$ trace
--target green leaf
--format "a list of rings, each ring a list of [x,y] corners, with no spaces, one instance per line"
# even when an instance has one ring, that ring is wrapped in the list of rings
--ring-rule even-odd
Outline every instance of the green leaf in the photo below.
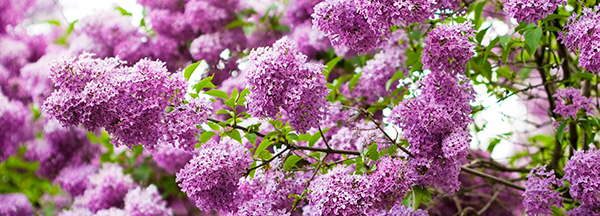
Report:
[[[205,94],[215,97],[223,99],[227,99],[228,98],[228,94],[220,90],[216,89],[213,89],[206,91]]]
[[[260,144],[259,145],[256,149],[254,155],[255,157],[259,157],[266,149],[272,145],[273,145],[273,141],[272,143],[269,139],[263,138]]]
[[[216,131],[220,129],[221,128],[219,124],[216,123],[211,121],[208,121],[206,122],[207,124],[211,129]]]
[[[189,65],[183,70],[184,72],[183,74],[185,79],[188,80],[189,80],[191,76],[196,69],[202,61],[198,61],[198,62],[193,63]]]
[[[323,69],[323,74],[326,80],[327,78],[328,80],[329,75],[333,69],[337,64],[339,61],[343,59],[341,56],[337,56],[329,61],[325,66],[324,71]]]
[[[371,145],[367,148],[367,151],[365,155],[370,159],[373,160],[378,160],[379,158],[379,156],[378,147],[376,143],[375,143]]]
[[[496,146],[500,143],[501,139],[497,138],[493,138],[490,142],[487,147],[487,151],[490,153],[492,153]]]
[[[122,7],[121,6],[117,6],[114,8],[122,14],[120,15],[127,16],[132,16],[132,13],[131,13]]]
[[[556,140],[560,143],[563,139],[565,128],[567,124],[567,123],[563,121],[563,123],[562,121],[557,129],[556,136]]]
[[[285,161],[283,167],[285,168],[283,169],[288,171],[295,167],[297,163],[301,160],[302,160],[302,157],[295,155],[290,155]]]
[[[404,76],[404,72],[402,71],[396,71],[392,77],[386,82],[385,87],[386,90],[390,90],[391,87],[393,83],[403,78]]]
[[[212,138],[215,134],[214,132],[210,131],[204,131],[199,137],[199,142],[201,143],[205,143]]]
[[[362,74],[363,73],[357,73],[356,75],[355,73],[349,81],[348,85],[350,90],[354,89],[354,88],[358,83]]]
[[[79,20],[74,20],[76,21],[71,22],[67,28],[64,34],[60,37],[55,40],[55,43],[61,45],[66,45],[69,38],[73,31],[74,31],[75,25],[78,21]]]
[[[538,27],[533,28],[525,30],[524,36],[525,40],[526,47],[528,50],[530,54],[534,54],[539,45],[540,45],[542,37],[542,29]]]
[[[228,136],[237,141],[240,143],[242,143],[242,140],[240,132],[236,129],[234,129],[226,133]]]

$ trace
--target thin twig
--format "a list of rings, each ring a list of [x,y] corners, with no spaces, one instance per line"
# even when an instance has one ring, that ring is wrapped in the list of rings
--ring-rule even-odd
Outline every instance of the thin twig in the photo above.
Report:
[[[461,166],[461,171],[477,176],[491,180],[513,188],[516,189],[523,191],[525,191],[525,188],[512,182],[491,175],[468,167],[467,166],[463,166],[462,168]]]

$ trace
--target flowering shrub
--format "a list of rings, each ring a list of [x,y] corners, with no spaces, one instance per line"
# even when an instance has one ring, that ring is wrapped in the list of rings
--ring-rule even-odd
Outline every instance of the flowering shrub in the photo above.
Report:
[[[58,215],[67,216],[119,215],[138,216],[206,215],[341,215],[412,216],[435,215],[600,215],[600,112],[600,8],[597,1],[523,0],[136,0],[143,12],[118,7],[73,20],[58,16],[47,21],[47,17],[63,13],[58,1],[30,0],[0,0],[0,216]]]

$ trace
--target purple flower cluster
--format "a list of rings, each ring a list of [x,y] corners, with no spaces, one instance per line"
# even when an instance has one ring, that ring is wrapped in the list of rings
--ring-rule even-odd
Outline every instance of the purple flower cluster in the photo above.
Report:
[[[35,2],[34,0],[1,0],[0,13],[2,15],[0,18],[0,35],[6,32],[9,26],[13,26],[21,22],[24,17],[25,13],[28,9],[32,7]]]
[[[252,161],[248,150],[241,145],[231,140],[223,140],[219,142],[211,141],[201,146],[196,156],[182,169],[176,174],[177,180],[181,189],[200,210],[207,211],[215,210],[222,212],[226,212],[235,207],[234,202],[234,195],[237,189],[239,183],[239,179],[243,176]]]
[[[83,165],[76,165],[63,168],[55,179],[54,181],[63,189],[73,196],[78,196],[82,194],[90,185],[89,176],[95,173],[97,169],[96,165],[87,164]]]
[[[419,210],[414,210],[401,204],[402,203],[396,203],[392,208],[387,211],[384,211],[380,213],[378,213],[374,214],[377,216],[426,216],[430,215],[426,212],[428,211],[417,209]]]
[[[600,150],[593,149],[586,152],[582,151],[577,151],[573,157],[568,161],[564,169],[565,174],[563,178],[570,183],[569,193],[574,199],[578,201],[586,208],[600,208],[600,169],[597,165],[600,160]]]
[[[102,168],[96,174],[89,177],[89,186],[82,195],[75,198],[73,206],[77,208],[84,208],[89,210],[92,212],[97,212],[104,209],[108,209],[112,207],[120,208],[124,206],[124,202],[123,200],[130,190],[136,187],[136,185],[130,176],[124,174],[122,168],[115,164],[103,164]]]
[[[174,110],[166,114],[163,118],[164,131],[163,136],[159,141],[159,145],[164,144],[173,146],[176,148],[183,149],[189,151],[193,151],[197,140],[197,135],[200,131],[197,126],[197,124],[205,122],[212,112],[212,108],[210,103],[208,100],[200,99],[193,99],[188,103],[175,107]]]
[[[579,66],[595,73],[600,73],[600,11],[600,6],[596,6],[596,8],[585,8],[582,13],[582,15],[578,18],[576,14],[573,15],[565,26],[565,31],[561,36],[562,41],[570,50],[575,51],[579,50],[580,54],[579,59]]]
[[[292,178],[294,176],[288,176],[281,170],[274,168],[268,170],[262,169],[258,169],[255,173],[253,178],[248,178],[250,177],[240,179],[239,187],[236,193],[236,202],[240,203],[240,207],[237,210],[237,215],[265,215],[259,212],[261,211],[267,211],[273,213],[281,212],[284,213],[289,209],[290,209],[294,200],[289,196],[292,194],[302,194],[301,181]],[[259,208],[254,208],[258,206],[263,206]],[[273,167],[278,166],[275,163]]]
[[[311,15],[313,14],[315,5],[323,1],[324,0],[291,0],[288,5],[285,13],[286,23],[289,23],[291,26],[296,27],[305,23],[311,19]]]
[[[138,187],[128,192],[124,199],[124,210],[131,216],[169,216],[173,215],[172,210],[166,206],[166,202],[162,198],[157,189],[155,185],[151,185],[145,188]]]
[[[457,190],[460,184],[459,179],[460,167],[466,160],[470,138],[467,127],[472,120],[470,116],[471,110],[470,103],[474,98],[474,92],[468,81],[449,73],[441,72],[431,72],[423,81],[422,94],[413,99],[406,100],[392,110],[391,120],[402,128],[404,136],[410,144],[410,152],[414,155],[409,162],[419,175],[418,183],[438,187],[444,191],[453,192]]]
[[[406,195],[413,185],[415,175],[412,170],[404,160],[400,159],[395,159],[390,157],[386,157],[379,160],[377,164],[377,170],[369,176],[369,180],[374,184],[371,193],[376,194],[378,197],[376,204],[379,208],[385,208],[391,205]]]
[[[366,64],[361,70],[361,75],[358,84],[351,90],[350,95],[355,98],[364,98],[364,103],[375,103],[379,98],[390,94],[396,87],[397,82],[395,82],[386,89],[386,85],[396,72],[405,70],[404,63],[406,60],[405,52],[406,47],[405,43],[406,37],[402,31],[397,31],[390,36],[389,46],[387,46],[366,63]]]
[[[130,146],[140,144],[151,149],[159,142],[165,142],[187,150],[192,149],[195,142],[195,135],[198,130],[195,125],[204,122],[211,110],[209,105],[204,102],[193,102],[185,105],[181,104],[186,85],[179,73],[171,76],[162,63],[148,60],[141,60],[131,67],[124,66],[116,59],[95,59],[86,54],[76,57],[63,60],[52,66],[51,78],[54,82],[56,89],[46,100],[43,107],[44,111],[64,124],[76,126],[81,125],[90,130],[105,128],[113,137],[117,144]],[[170,105],[177,108],[171,113],[166,113],[165,109]]]
[[[557,103],[555,108],[553,111],[561,116],[565,118],[577,118],[577,115],[581,109],[588,114],[592,114],[593,110],[593,105],[591,99],[586,97],[582,96],[580,91],[576,88],[568,87],[570,88],[559,89],[553,96]]]
[[[33,210],[31,204],[26,196],[22,194],[0,194],[0,215],[13,216],[33,216]]]
[[[191,152],[184,149],[178,148],[172,145],[168,144],[159,144],[157,148],[151,151],[152,157],[156,164],[161,168],[170,174],[174,174],[186,165],[188,161],[192,159],[194,154]]]
[[[100,145],[95,145],[90,143],[84,130],[72,127],[63,127],[56,121],[51,120],[46,123],[44,130],[44,139],[38,140],[29,144],[30,149],[27,153],[27,158],[40,162],[40,167],[37,172],[38,175],[53,179],[60,173],[62,169],[71,166],[78,166],[90,163],[98,157],[100,152]]]
[[[442,25],[437,27],[431,31],[425,40],[425,48],[424,46],[422,61],[425,68],[435,71],[442,71],[456,74],[459,73],[464,73],[466,64],[470,58],[474,56],[474,44],[469,41],[469,37],[473,36],[473,30],[470,24],[466,23],[465,24],[447,25]]]
[[[530,171],[526,184],[525,182],[526,189],[523,195],[525,200],[523,200],[526,211],[528,215],[549,215],[552,213],[551,206],[560,207],[562,200],[560,193],[555,189],[561,185],[561,181],[557,179],[553,171],[546,171],[544,167],[539,167]]]
[[[363,176],[359,175],[350,174],[348,169],[337,167],[327,173],[317,177],[311,184],[309,188],[310,192],[307,198],[309,203],[316,215],[341,215],[345,216],[354,215],[366,215],[374,206],[374,201],[378,198],[367,189],[373,188],[373,183]]]
[[[29,127],[31,116],[26,107],[20,101],[13,101],[4,96],[0,90],[0,107],[0,161],[3,161],[11,155],[15,153],[19,146],[24,142],[32,138],[33,138],[33,132],[30,126]]]
[[[351,0],[347,1],[337,0],[326,0],[314,6],[314,12],[312,15],[314,27],[324,33],[329,39],[334,47],[343,54],[352,56],[351,55],[367,53],[380,46],[391,33],[390,28],[395,24],[408,25],[415,22],[422,22],[432,16],[434,10],[435,2],[431,0],[375,0],[371,1]]]
[[[325,96],[327,95],[327,89],[325,85],[325,80],[321,72],[323,65],[316,63],[307,62],[307,57],[299,52],[297,45],[291,40],[286,37],[279,40],[271,47],[262,47],[252,51],[248,57],[249,65],[243,72],[248,74],[248,83],[251,91],[248,101],[248,108],[250,113],[257,117],[270,117],[275,118],[278,114],[282,113],[292,126],[299,132],[304,132],[313,127],[317,126],[324,114],[324,110],[327,103]]]
[[[203,60],[207,61],[211,65],[217,64],[220,58],[220,55],[224,50],[228,49],[231,51],[241,51],[245,47],[246,39],[244,32],[240,29],[235,29],[221,32],[216,32],[202,35],[192,41],[190,47],[190,53],[195,60]]]
[[[563,4],[567,1],[563,0],[504,0],[504,11],[517,20],[517,21],[522,22],[532,23],[542,19],[551,14],[558,8],[558,6]]]

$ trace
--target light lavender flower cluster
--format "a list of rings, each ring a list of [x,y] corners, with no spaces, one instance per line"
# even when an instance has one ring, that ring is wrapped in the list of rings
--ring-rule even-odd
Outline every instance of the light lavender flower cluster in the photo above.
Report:
[[[305,132],[312,127],[318,126],[323,116],[327,102],[325,98],[328,92],[323,75],[321,73],[323,65],[317,63],[307,62],[307,57],[298,51],[297,44],[286,37],[279,40],[270,47],[263,47],[252,51],[248,57],[249,65],[243,72],[248,74],[248,82],[251,92],[248,99],[248,109],[251,114],[257,117],[269,117],[274,118],[279,114],[284,114],[286,118],[293,127],[300,132]]]
[[[526,22],[531,23],[535,22],[544,18],[555,11],[558,7],[566,2],[565,0],[504,0],[504,11],[513,18],[520,22]]]

